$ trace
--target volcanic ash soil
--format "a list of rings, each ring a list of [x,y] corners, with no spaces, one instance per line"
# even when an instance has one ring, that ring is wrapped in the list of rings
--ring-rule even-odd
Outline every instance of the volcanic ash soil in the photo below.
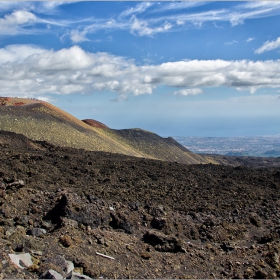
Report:
[[[0,278],[37,278],[52,270],[65,277],[70,264],[72,272],[93,278],[242,278],[280,278],[280,168],[255,169],[246,167],[235,167],[212,165],[188,165],[129,157],[121,155],[56,147],[44,142],[34,142],[20,135],[2,132],[0,136],[0,249]],[[10,255],[20,255],[24,253],[30,253],[32,264],[23,269],[12,262]]]

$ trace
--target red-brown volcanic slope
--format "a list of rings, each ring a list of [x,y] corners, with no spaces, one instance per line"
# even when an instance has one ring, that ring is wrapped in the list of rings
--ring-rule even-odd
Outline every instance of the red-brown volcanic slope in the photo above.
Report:
[[[126,130],[121,133],[110,129],[106,125],[94,120],[88,120],[82,121],[53,105],[46,102],[33,99],[18,98],[0,97],[1,108],[0,113],[0,130],[9,131],[22,134],[34,140],[44,140],[56,145],[60,146],[91,150],[104,151],[114,153],[119,153],[134,156],[169,161],[174,161],[191,164],[205,163],[212,162],[211,160],[206,160],[202,157],[187,150],[178,143],[166,138],[163,138],[153,133],[142,130]]]
[[[91,119],[84,119],[86,120],[82,120],[82,121],[90,126],[98,128],[109,128],[109,127],[102,123],[98,121]]]
[[[40,100],[34,99],[20,98],[8,97],[0,97],[0,106],[21,106],[34,104],[38,103],[42,103],[45,102]]]

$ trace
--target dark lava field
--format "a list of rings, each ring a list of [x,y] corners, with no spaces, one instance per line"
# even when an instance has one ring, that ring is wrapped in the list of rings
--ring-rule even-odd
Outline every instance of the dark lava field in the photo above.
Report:
[[[209,278],[280,278],[280,167],[253,168],[248,166],[202,165],[190,165],[131,157],[123,155],[56,147],[45,142],[32,141],[21,135],[1,131],[0,136],[0,260],[0,278],[39,278],[46,271],[52,269],[66,277],[66,271],[54,261],[58,255],[73,263],[75,271],[92,278],[150,278],[178,278],[182,279]],[[24,269],[20,268],[11,262],[9,254],[29,253],[34,264]],[[37,235],[33,232],[44,229]],[[99,254],[112,257],[107,258]]]

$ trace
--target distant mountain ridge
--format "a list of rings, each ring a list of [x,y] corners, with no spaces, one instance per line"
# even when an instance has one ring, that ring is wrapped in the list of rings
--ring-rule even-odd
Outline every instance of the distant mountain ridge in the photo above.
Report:
[[[210,161],[199,155],[194,154],[171,138],[163,138],[154,133],[139,129],[134,129],[114,130],[97,121],[88,119],[83,121],[79,120],[66,112],[44,101],[19,98],[12,98],[0,97],[0,130],[8,131],[22,134],[33,140],[46,141],[52,144],[64,147],[79,148],[94,151],[101,151],[113,153],[118,153],[132,156],[184,163],[193,164],[206,163]]]

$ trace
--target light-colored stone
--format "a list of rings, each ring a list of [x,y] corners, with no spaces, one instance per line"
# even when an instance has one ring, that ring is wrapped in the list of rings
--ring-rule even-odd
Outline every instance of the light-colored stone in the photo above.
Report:
[[[67,267],[67,273],[66,271],[67,274],[74,270],[74,265],[71,261],[67,261],[66,259]]]
[[[17,186],[24,186],[25,184],[23,180],[20,180],[13,182],[7,185],[8,187]]]
[[[32,256],[28,253],[23,253],[25,254],[9,254],[9,256],[12,262],[20,268],[22,269],[27,268],[33,264],[31,257]]]

